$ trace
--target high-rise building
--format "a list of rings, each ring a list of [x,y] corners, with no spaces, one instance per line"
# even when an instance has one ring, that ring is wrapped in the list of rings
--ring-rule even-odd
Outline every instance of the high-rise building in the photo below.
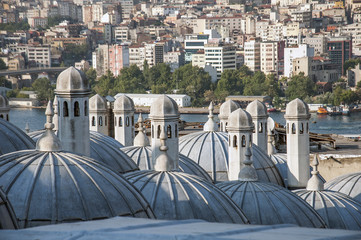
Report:
[[[328,40],[327,47],[327,51],[332,64],[335,64],[338,70],[343,74],[344,72],[344,62],[352,58],[352,41],[350,36],[341,36],[337,37],[330,37]]]
[[[226,69],[236,69],[236,48],[234,45],[228,44],[219,43],[216,43],[212,44],[207,44],[204,46],[205,58],[205,65],[209,65],[217,69],[217,78],[220,79],[221,75],[222,72]]]
[[[284,48],[284,76],[289,77],[291,77],[292,73],[293,65],[293,59],[297,58],[306,57],[313,57],[314,55],[314,48],[310,47],[306,44],[302,44],[292,47]]]
[[[245,65],[250,68],[251,71],[260,71],[260,42],[258,38],[253,38],[249,41],[244,43],[244,65]]]
[[[261,42],[260,45],[260,70],[266,74],[273,73],[277,75],[279,70],[279,64],[278,64],[283,58],[284,44],[285,46],[284,41],[277,42],[273,41],[270,41],[266,42]]]

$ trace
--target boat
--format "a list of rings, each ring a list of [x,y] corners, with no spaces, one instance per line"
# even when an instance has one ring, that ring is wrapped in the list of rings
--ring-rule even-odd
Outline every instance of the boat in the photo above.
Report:
[[[317,111],[317,114],[324,115],[326,115],[328,112],[326,108],[324,107],[319,107]]]
[[[266,104],[267,110],[267,112],[275,112],[278,110],[271,104]]]
[[[328,116],[329,115],[333,116],[337,115],[341,115],[342,113],[341,108],[338,106],[330,106],[332,107],[327,107]]]
[[[350,110],[348,105],[346,105],[342,107],[342,115],[346,115],[346,116],[350,115]]]

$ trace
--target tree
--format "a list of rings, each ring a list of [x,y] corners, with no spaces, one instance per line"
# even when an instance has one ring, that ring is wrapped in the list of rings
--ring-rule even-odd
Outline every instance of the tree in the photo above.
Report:
[[[359,58],[355,59],[350,59],[346,61],[345,60],[344,66],[344,70],[343,75],[345,75],[347,70],[350,69],[355,68],[356,65],[361,63],[361,59],[357,59]]]
[[[7,67],[5,61],[4,63],[3,59],[0,58],[0,70],[5,70],[9,67]]]
[[[116,93],[117,92],[113,90],[114,86],[115,78],[113,74],[108,70],[105,75],[101,76],[95,86],[94,89],[99,95],[104,96],[111,95],[115,95]]]
[[[226,69],[221,75],[221,77],[217,84],[217,87],[215,93],[218,99],[218,100],[223,101],[226,96],[231,95],[241,95],[243,92],[244,85],[240,76],[241,71],[230,69]]]
[[[95,69],[91,68],[89,68],[85,73],[86,76],[88,80],[91,87],[92,90],[96,84],[97,73]]]
[[[67,44],[62,54],[62,57],[64,61],[65,65],[74,65],[76,61],[77,62],[81,61],[83,59],[87,59],[88,56],[90,52],[89,51],[90,48],[89,48],[88,44],[77,45],[75,44]]]
[[[171,75],[171,70],[168,64],[162,63],[160,63],[150,68],[144,76],[148,87],[152,90],[152,93],[159,94],[163,94],[169,92],[171,92],[171,79],[172,73]]]
[[[297,75],[293,76],[289,82],[288,81],[288,86],[285,93],[289,101],[290,101],[296,98],[304,99],[308,96],[314,96],[317,92],[317,87],[315,83],[307,76],[306,75],[305,77],[303,72],[302,72]]]
[[[146,87],[144,83],[144,77],[142,72],[137,65],[133,64],[129,67],[121,69],[120,73],[116,80],[114,89],[118,92],[127,93],[145,93]]]
[[[54,98],[54,89],[50,82],[50,80],[46,78],[39,78],[35,80],[32,85],[33,90],[35,91],[37,95],[37,99],[40,101],[48,101]]]
[[[23,20],[18,22],[12,23],[0,23],[0,30],[5,30],[10,32],[14,32],[18,30],[25,30],[25,31],[30,29],[30,25],[28,24],[27,19],[25,19]]]

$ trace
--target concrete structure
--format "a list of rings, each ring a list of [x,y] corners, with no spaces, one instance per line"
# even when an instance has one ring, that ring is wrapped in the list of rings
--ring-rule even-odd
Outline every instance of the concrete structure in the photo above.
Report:
[[[251,115],[254,126],[254,129],[252,137],[252,143],[256,145],[261,149],[267,154],[268,153],[267,148],[267,121],[268,117],[267,108],[264,103],[263,103],[258,100],[256,100],[252,102],[247,106],[246,111]]]
[[[220,131],[223,132],[227,132],[227,130],[226,128],[228,124],[228,119],[230,114],[237,109],[240,108],[239,104],[231,100],[226,100],[221,106],[219,110],[219,114],[218,117],[220,121]]]
[[[252,39],[249,41],[244,43],[244,65],[245,65],[250,68],[251,71],[258,71],[261,69],[260,64],[260,44],[259,39]]]
[[[356,68],[348,69],[346,73],[347,75],[347,80],[348,86],[352,87],[356,87],[359,81],[360,83],[361,79],[361,65],[359,64],[358,64],[354,67]]]
[[[222,72],[227,69],[236,69],[236,47],[230,44],[222,44],[218,43],[220,44],[207,44],[204,46],[205,60],[205,65],[209,65],[217,69],[217,79],[220,79]]]
[[[43,67],[48,68],[46,67],[51,67],[51,55],[50,46],[32,46],[28,45],[26,49],[26,57],[29,65],[35,67]]]
[[[93,131],[99,132],[105,135],[108,135],[108,126],[109,122],[108,118],[107,103],[105,99],[98,94],[95,95],[89,99],[89,122],[90,130]]]
[[[313,35],[309,35],[302,39],[302,43],[305,44],[310,45],[308,46],[314,48],[315,57],[316,56],[317,56],[325,54],[327,51],[327,38],[325,35],[321,34],[317,34]]]
[[[155,100],[161,96],[161,94],[125,94],[133,100],[135,106],[151,106]],[[191,105],[191,99],[188,95],[178,94],[167,94],[167,96],[171,98],[176,102],[179,107],[187,107]],[[114,97],[117,98],[122,95],[123,95],[123,93],[119,93]]]
[[[290,47],[284,48],[284,76],[289,77],[291,77],[293,66],[293,59],[297,58],[306,57],[313,57],[314,55],[314,49],[305,44],[301,44],[299,45],[294,47]]]
[[[343,74],[345,72],[344,65],[345,61],[346,61],[352,58],[352,41],[350,36],[341,36],[339,37],[332,37],[328,38],[327,47],[327,49],[331,62],[336,65],[339,72],[339,73]]]
[[[115,139],[120,142],[124,146],[132,146],[134,138],[134,113],[135,109],[134,108],[134,104],[132,100],[129,96],[123,94],[116,98],[114,105],[114,110],[113,108],[114,116],[114,127]]]
[[[288,176],[288,184],[289,188],[293,189],[302,188],[306,187],[310,174],[309,163],[309,120],[310,116],[307,104],[298,98],[287,104],[285,116],[286,122],[287,146],[287,154]]]
[[[260,45],[260,70],[266,74],[270,74],[272,73],[278,75],[279,73],[279,67],[280,69],[279,62],[283,61],[285,42],[283,41],[269,41],[267,42],[261,42]]]

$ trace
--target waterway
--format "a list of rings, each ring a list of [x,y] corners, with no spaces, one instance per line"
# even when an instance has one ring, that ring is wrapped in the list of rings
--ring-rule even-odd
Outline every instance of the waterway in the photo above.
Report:
[[[311,113],[310,126],[310,130],[315,133],[336,134],[361,134],[361,112],[355,112],[348,116],[338,116],[318,115],[315,113]],[[43,129],[44,124],[46,119],[44,113],[46,109],[13,108],[10,112],[10,121],[14,124],[21,129],[25,128],[26,123],[28,123],[31,131],[34,131],[39,129]],[[181,119],[188,122],[206,122],[209,114],[181,114]],[[270,113],[270,116],[277,122],[283,125],[285,124],[284,113],[277,112],[275,113]],[[147,118],[149,114],[143,114],[143,118]],[[135,114],[135,119],[138,119],[138,114]],[[215,120],[218,121],[218,119],[215,115]]]

